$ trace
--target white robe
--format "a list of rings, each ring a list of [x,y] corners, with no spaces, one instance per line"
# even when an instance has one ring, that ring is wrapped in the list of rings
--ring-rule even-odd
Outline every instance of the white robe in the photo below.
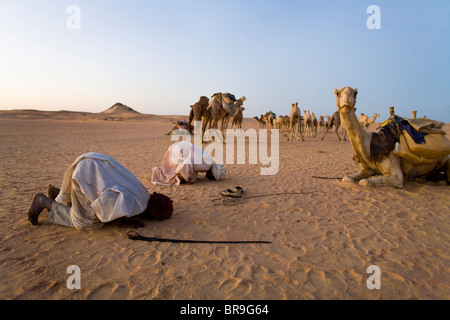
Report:
[[[161,167],[156,167],[152,169],[152,183],[156,185],[166,185],[171,186],[176,185],[180,185],[182,179],[190,183],[196,182],[199,172],[205,172],[211,169],[214,162],[211,156],[201,148],[194,145],[186,141],[181,141],[171,145],[165,155],[163,159]]]
[[[83,229],[88,229],[102,226],[104,222],[109,222],[118,218],[135,216],[144,212],[147,207],[150,196],[149,192],[133,174],[111,157],[97,153],[87,153],[77,158],[76,160],[65,173],[60,193],[55,200],[64,204],[71,202],[70,214],[73,223],[76,228]]]

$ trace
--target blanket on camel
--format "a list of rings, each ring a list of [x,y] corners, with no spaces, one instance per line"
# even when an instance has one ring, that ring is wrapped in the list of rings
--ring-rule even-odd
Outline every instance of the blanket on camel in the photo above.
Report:
[[[445,136],[446,132],[442,129],[444,122],[427,119],[407,119],[397,116],[393,116],[380,125],[375,132],[373,132],[370,146],[371,160],[378,162],[388,156],[392,151],[400,157],[405,159],[414,164],[420,164],[431,163],[444,158],[450,154],[450,142]]]
[[[440,121],[433,120],[425,118],[407,119],[398,116],[394,116],[393,119],[398,125],[401,132],[398,143],[395,148],[395,153],[399,156],[415,164],[419,164],[430,163],[444,158],[450,154],[450,141],[445,137],[446,133],[442,128],[445,123]]]
[[[226,112],[233,114],[234,114],[236,110],[236,106],[235,105],[236,99],[234,95],[229,93],[220,93],[220,92],[212,95],[212,99],[216,99],[217,102],[222,105]]]

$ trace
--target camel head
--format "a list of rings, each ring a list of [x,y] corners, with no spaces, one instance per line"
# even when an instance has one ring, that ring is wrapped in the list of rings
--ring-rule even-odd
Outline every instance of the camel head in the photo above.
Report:
[[[354,109],[356,102],[356,98],[358,91],[357,87],[354,89],[350,87],[343,87],[338,90],[339,89],[334,89],[334,93],[336,96],[336,102],[338,109],[339,113],[342,113],[347,114]]]
[[[246,100],[245,96],[241,97],[241,98],[236,100],[235,103],[236,105],[241,106]]]
[[[230,116],[235,116],[239,111],[241,106],[243,105],[244,101],[246,101],[246,99],[244,96],[239,99],[235,101],[236,111],[233,115]]]

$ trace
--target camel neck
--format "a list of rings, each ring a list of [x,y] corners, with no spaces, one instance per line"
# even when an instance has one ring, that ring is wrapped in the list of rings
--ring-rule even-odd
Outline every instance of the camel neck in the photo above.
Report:
[[[347,132],[354,151],[358,156],[365,156],[369,155],[370,151],[370,140],[371,134],[365,131],[359,122],[355,114],[354,110],[349,111],[351,112],[345,113],[340,113],[341,125],[345,128]]]

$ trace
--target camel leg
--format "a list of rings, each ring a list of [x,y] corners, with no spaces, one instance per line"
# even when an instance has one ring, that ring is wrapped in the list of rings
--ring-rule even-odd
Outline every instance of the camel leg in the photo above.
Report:
[[[304,138],[302,131],[301,123],[299,123],[298,126],[299,131],[301,139],[303,140],[301,141],[305,141]]]
[[[447,183],[449,183],[450,185],[450,155],[449,155],[438,164],[439,171],[443,171],[446,175]]]
[[[293,132],[293,128],[289,128],[289,136],[287,141],[291,141],[292,140]]]
[[[399,158],[391,153],[390,157],[381,161],[378,166],[382,175],[373,177],[371,178],[363,179],[358,183],[362,186],[369,187],[373,187],[392,186],[396,188],[403,188],[404,184],[403,177],[403,173],[401,169],[401,163]]]
[[[361,165],[361,169],[357,173],[347,176],[342,179],[342,182],[357,182],[370,177],[376,173],[373,170],[367,169],[362,166]]]
[[[321,140],[325,140],[324,139],[329,130],[329,127],[327,127],[323,136],[321,139]]]
[[[339,137],[338,129],[336,129],[336,134],[340,142],[341,140],[342,142],[340,135]]]

